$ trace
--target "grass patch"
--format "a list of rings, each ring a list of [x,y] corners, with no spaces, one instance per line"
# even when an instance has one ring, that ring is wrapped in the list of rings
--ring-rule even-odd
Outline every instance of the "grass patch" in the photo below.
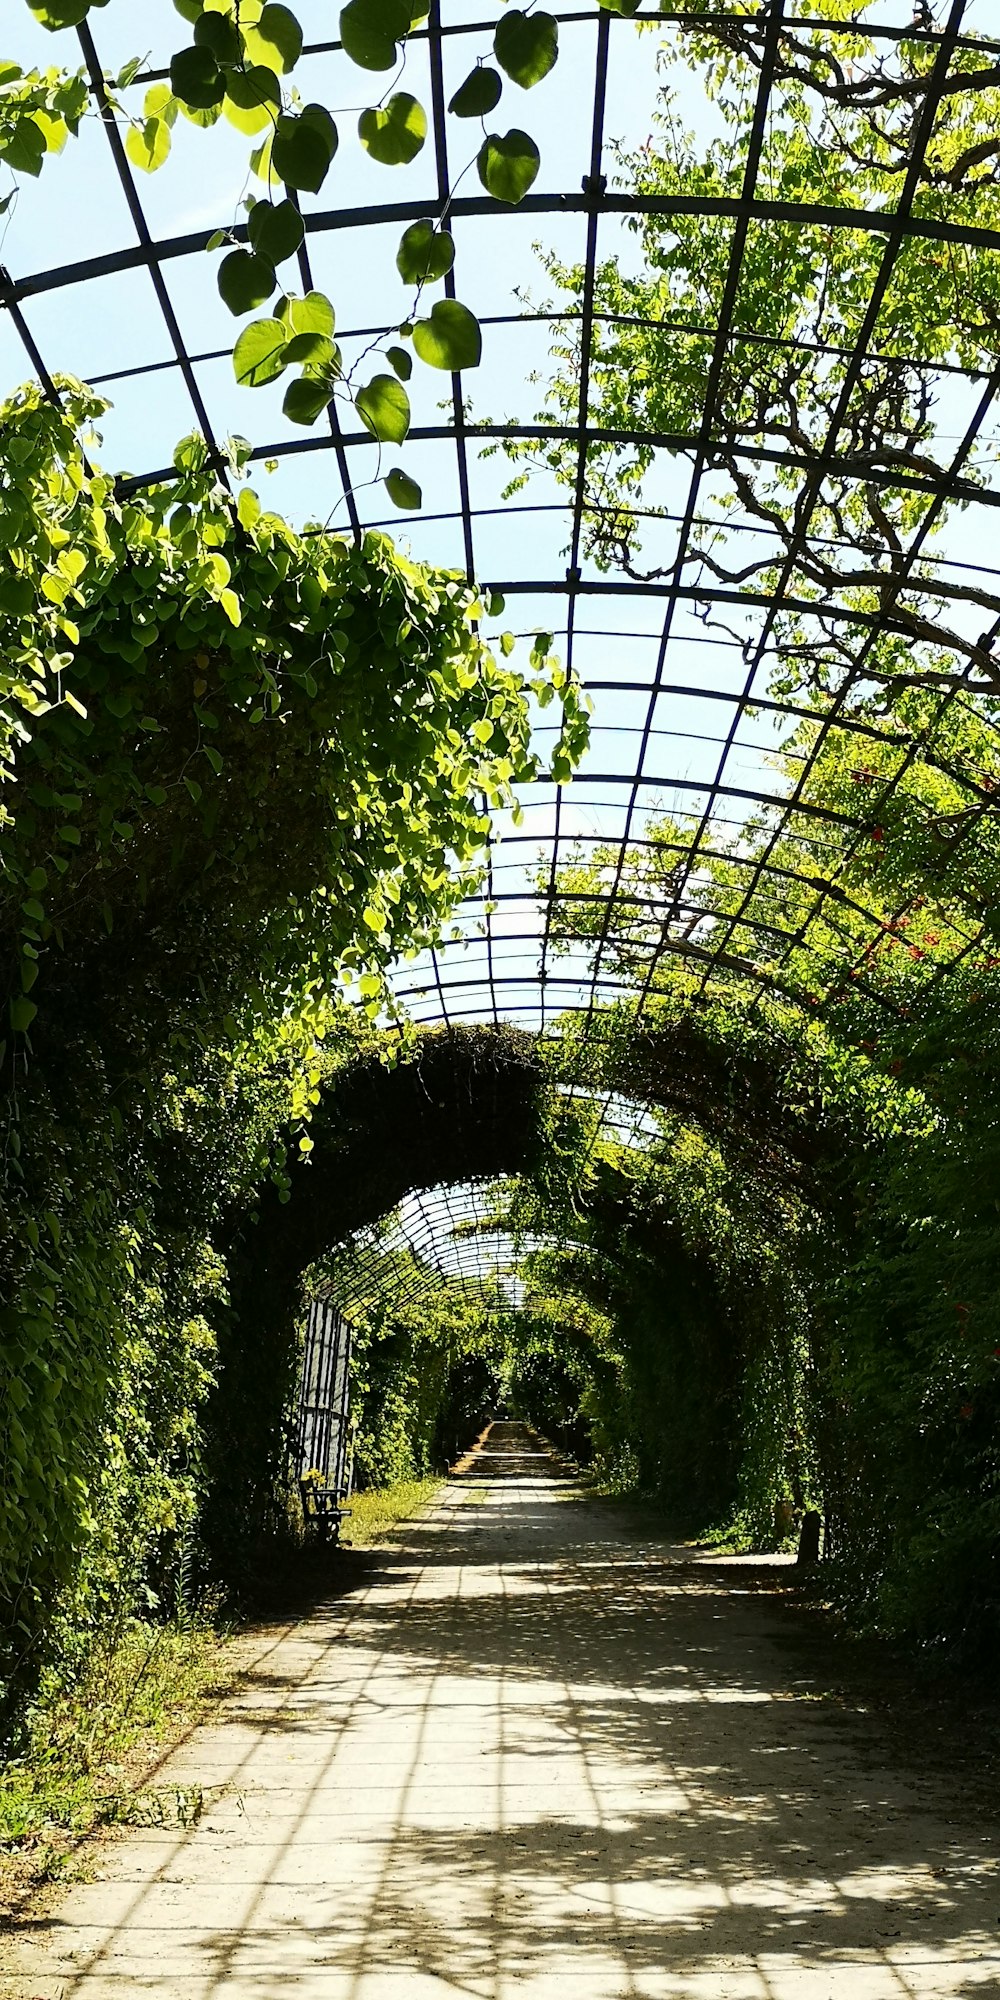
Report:
[[[351,1515],[344,1525],[341,1538],[344,1544],[353,1547],[367,1547],[383,1539],[398,1522],[422,1512],[430,1505],[443,1483],[440,1477],[432,1476],[423,1479],[399,1482],[384,1489],[371,1489],[353,1494],[350,1500]]]
[[[0,1894],[5,1900],[43,1881],[65,1877],[72,1850],[83,1835],[109,1824],[191,1824],[204,1803],[193,1788],[141,1789],[141,1778],[157,1745],[195,1715],[209,1693],[218,1692],[224,1640],[209,1624],[193,1622],[182,1628],[133,1621],[110,1643],[99,1645],[75,1682],[52,1689],[39,1701],[31,1715],[24,1749],[0,1770]]]

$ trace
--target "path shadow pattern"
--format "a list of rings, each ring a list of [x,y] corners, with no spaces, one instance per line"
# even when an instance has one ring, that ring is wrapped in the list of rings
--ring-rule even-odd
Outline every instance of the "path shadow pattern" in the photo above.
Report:
[[[707,1570],[639,1534],[582,1496],[559,1464],[521,1427],[495,1427],[463,1474],[349,1597],[319,1609],[281,1641],[226,1712],[181,1746],[168,1778],[219,1788],[197,1828],[122,1839],[104,1857],[101,1880],[74,1889],[47,1922],[27,1927],[12,1946],[7,1993],[63,2000],[152,1992],[209,2000],[276,2000],[287,1983],[299,2000],[668,2000],[971,2000],[1000,1992],[1000,1901],[990,1829],[977,1826],[940,1773],[898,1768],[883,1754],[877,1719],[828,1699],[813,1660],[797,1662],[777,1605],[749,1592],[722,1564]]]

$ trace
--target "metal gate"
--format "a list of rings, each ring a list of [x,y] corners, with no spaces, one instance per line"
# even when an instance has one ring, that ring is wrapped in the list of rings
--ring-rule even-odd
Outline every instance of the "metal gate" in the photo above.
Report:
[[[306,1515],[338,1525],[351,1484],[350,1383],[351,1327],[328,1298],[316,1298],[309,1304],[301,1371],[296,1453],[298,1478]]]

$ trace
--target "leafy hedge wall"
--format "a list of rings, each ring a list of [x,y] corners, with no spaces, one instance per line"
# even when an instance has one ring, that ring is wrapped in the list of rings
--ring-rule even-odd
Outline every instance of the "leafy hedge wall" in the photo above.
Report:
[[[59,405],[28,387],[0,410],[0,501],[7,543],[0,564],[0,752],[6,784],[0,824],[0,985],[9,1028],[1,1041],[4,1151],[0,1579],[4,1632],[0,1675],[16,1699],[47,1658],[68,1656],[116,1598],[162,1595],[178,1545],[193,1529],[208,1474],[220,1492],[242,1468],[226,1460],[226,1425],[211,1416],[207,1455],[202,1414],[231,1314],[224,1297],[234,1217],[253,1215],[264,1187],[287,1198],[292,1160],[308,1161],[322,1080],[359,1042],[391,956],[434,935],[478,864],[488,822],[483,810],[538,767],[528,747],[528,689],[551,690],[560,672],[536,643],[527,678],[480,641],[481,602],[460,577],[417,569],[375,534],[359,546],[318,531],[297,535],[244,485],[233,500],[194,437],[178,447],[175,479],[139,498],[120,488],[95,462],[97,399],[67,379]],[[350,1027],[334,996],[345,982],[363,1002]],[[576,696],[561,688],[569,730],[582,725]]]

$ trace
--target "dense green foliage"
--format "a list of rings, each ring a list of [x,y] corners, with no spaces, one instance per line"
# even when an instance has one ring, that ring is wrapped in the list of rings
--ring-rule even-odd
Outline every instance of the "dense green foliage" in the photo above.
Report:
[[[8,539],[0,581],[8,787],[2,841],[5,1002],[4,1402],[0,1558],[8,1678],[30,1681],[51,1645],[81,1646],[120,1595],[157,1597],[198,1512],[203,1456],[198,1410],[210,1388],[226,1275],[219,1249],[234,1210],[251,1208],[263,1179],[286,1186],[289,1139],[304,1159],[321,1077],[359,1030],[337,1025],[345,981],[374,1009],[389,958],[435,934],[475,869],[488,822],[485,808],[532,768],[525,680],[480,642],[476,593],[457,577],[417,570],[375,535],[359,547],[318,532],[296,535],[244,487],[234,505],[194,438],[183,443],[170,487],[129,499],[95,465],[81,430],[100,410],[78,384],[65,383],[62,408],[26,389],[3,411],[0,486]],[[542,641],[533,654],[532,680],[551,680]]]
[[[685,1463],[721,1474],[721,1501],[760,1536],[781,1499],[823,1498],[833,1572],[855,1616],[935,1642],[995,1642],[1000,1448],[996,1074],[998,875],[998,591],[987,569],[964,568],[958,508],[986,487],[991,436],[955,417],[957,385],[995,362],[997,260],[988,247],[940,237],[954,221],[997,227],[996,77],[973,49],[960,50],[934,103],[935,44],[790,28],[782,37],[764,125],[752,119],[766,56],[754,26],[736,17],[691,31],[685,43],[712,100],[713,138],[684,131],[681,66],[671,73],[651,142],[618,160],[620,183],[652,206],[632,220],[638,257],[607,260],[595,273],[590,418],[602,438],[588,446],[583,520],[597,564],[651,582],[674,576],[663,458],[700,442],[710,465],[680,579],[718,597],[706,623],[740,644],[759,700],[758,734],[774,743],[772,798],[729,836],[680,812],[653,823],[626,854],[590,845],[560,871],[552,935],[642,996],[639,1036],[627,1009],[606,1024],[609,1055],[565,1041],[566,1073],[654,1105],[660,1132],[623,1151],[606,1128],[570,1146],[580,1235],[603,1250],[598,1291],[637,1387],[624,1437],[639,1484],[675,1499]],[[570,488],[576,480],[582,270],[548,259],[563,320],[544,417],[568,432],[507,446],[516,462],[542,457]],[[907,188],[917,223],[891,252],[866,220]],[[601,1216],[609,1170],[630,1189],[610,1247],[625,1245],[620,1267],[604,1255]],[[742,223],[737,206],[749,171],[769,213]],[[736,272],[730,339],[718,346],[717,329]],[[668,1044],[659,1057],[644,1037],[666,1022]]]
[[[609,437],[590,448],[584,518],[591,556],[635,576],[662,503],[656,451],[690,451],[713,390],[715,507],[684,560],[752,608],[787,593],[774,622],[775,798],[730,838],[663,816],[627,854],[593,847],[566,860],[552,888],[552,948],[590,949],[637,999],[571,1022],[544,1057],[504,1045],[461,1171],[522,1176],[496,1193],[497,1216],[522,1242],[523,1305],[487,1303],[410,1269],[354,1299],[359,1478],[417,1480],[452,1457],[498,1403],[524,1413],[618,1489],[648,1494],[688,1528],[724,1524],[750,1544],[774,1544],[807,1505],[824,1509],[831,1581],[856,1619],[938,1643],[995,1644],[1000,1613],[1000,1030],[997,593],[926,561],[948,463],[933,371],[991,367],[999,304],[994,256],[942,244],[933,227],[955,212],[994,228],[996,86],[958,65],[911,192],[928,231],[908,234],[881,294],[879,354],[854,380],[850,356],[880,279],[882,239],[858,220],[896,198],[927,103],[932,57],[918,37],[883,59],[860,31],[833,64],[816,29],[787,37],[757,185],[777,213],[750,226],[730,341],[717,367],[715,338],[747,163],[760,50],[752,25],[691,4],[688,40],[730,144],[695,144],[667,105],[653,144],[619,166],[629,187],[688,208],[642,217],[638,274],[610,261],[598,271],[591,417]],[[0,411],[0,921],[3,927],[3,1433],[0,1451],[1,1671],[13,1704],[45,1671],[79,1664],[116,1615],[168,1608],[195,1548],[233,1583],[250,1535],[279,1522],[294,1370],[308,1175],[363,1189],[367,1225],[458,1156],[458,1123],[420,1152],[376,1117],[372,1066],[396,1048],[376,1023],[390,964],[438,935],[478,870],[493,810],[541,770],[529,740],[532,695],[563,707],[548,775],[564,781],[587,739],[582,703],[540,634],[524,674],[480,640],[485,605],[462,577],[413,565],[377,534],[354,541],[281,521],[244,481],[244,446],[217,465],[194,436],[179,445],[172,480],[140,495],[96,463],[101,402],[66,378],[57,403],[28,387]],[[227,118],[257,141],[261,197],[222,239],[221,296],[238,316],[281,301],[236,340],[236,374],[251,387],[293,367],[285,412],[309,424],[342,395],[381,444],[406,440],[408,347],[365,383],[342,376],[331,301],[277,284],[302,242],[296,195],[324,185],[336,144],[328,112],[290,95],[300,36],[288,9],[182,3],[193,41],[152,86],[134,68],[108,85],[135,166],[161,165],[177,117]],[[439,371],[476,365],[480,329],[450,290],[451,235],[430,221],[408,227],[398,253],[414,309],[397,336]],[[0,158],[31,176],[76,127],[89,102],[79,77],[15,75],[0,69]],[[396,0],[348,0],[340,32],[361,69],[389,70],[416,17]],[[550,17],[507,10],[494,35],[498,67],[520,89],[544,80],[557,51]],[[402,92],[361,114],[372,157],[404,166],[424,143],[425,110]],[[569,484],[577,478],[579,351],[563,343],[549,403],[568,435],[531,444]],[[483,131],[479,177],[497,200],[522,199],[538,167],[529,135]],[[455,118],[489,115],[505,85],[480,62],[451,105]],[[502,1165],[504,1090],[509,1126],[531,1124],[536,1157]],[[785,203],[852,210],[851,228],[781,218]],[[90,0],[47,0],[32,11],[52,25],[84,21]],[[972,458],[948,489],[968,500],[986,473]],[[607,1114],[608,1096],[644,1116],[630,1136]],[[385,483],[401,507],[421,497],[398,466]],[[813,477],[832,433],[842,444],[835,478]],[[577,301],[585,275],[552,262],[552,278]],[[334,1101],[332,1082],[350,1071],[365,1101]],[[469,1082],[458,1035],[447,1046],[455,1080]],[[843,0],[815,0],[814,19],[845,15]]]

